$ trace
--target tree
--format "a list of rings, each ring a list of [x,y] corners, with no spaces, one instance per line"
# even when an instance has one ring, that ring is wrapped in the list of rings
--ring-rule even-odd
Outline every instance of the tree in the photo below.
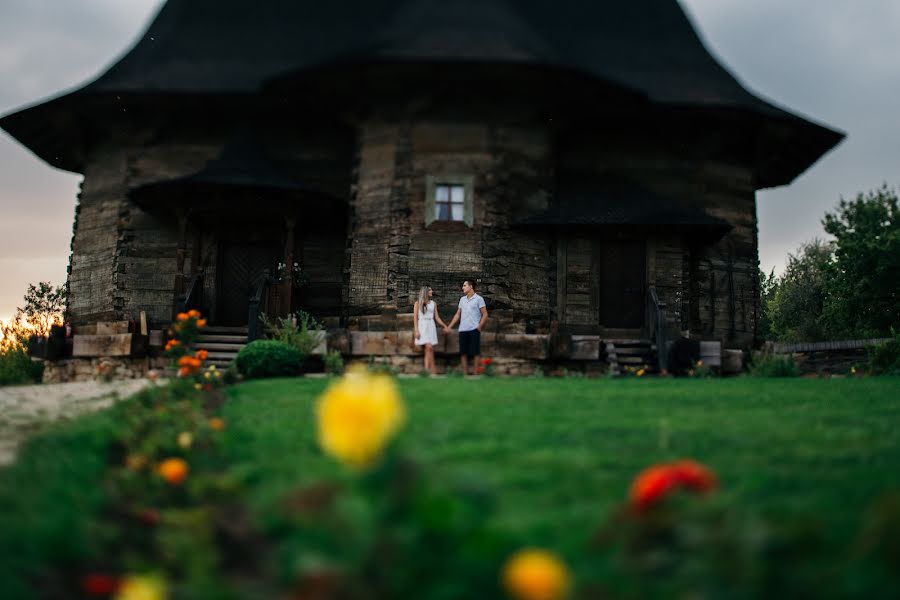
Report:
[[[28,337],[32,332],[30,328],[23,322],[21,312],[18,312],[11,320],[4,322],[0,322],[0,355],[6,352],[14,349],[23,347],[27,341]]]
[[[67,289],[65,285],[55,287],[48,282],[40,282],[36,285],[30,283],[24,297],[25,307],[18,308],[16,317],[17,321],[23,317],[28,326],[32,329],[34,334],[46,336],[49,332],[52,325],[62,324],[64,310],[67,297]]]
[[[774,292],[768,304],[768,315],[771,321],[771,332],[775,338],[784,341],[816,341],[824,339],[827,333],[821,318],[829,296],[829,267],[833,257],[833,244],[816,239],[811,242],[802,245],[797,254],[789,254],[784,274],[773,284]]]
[[[830,295],[823,318],[829,330],[838,335],[863,336],[885,336],[890,334],[891,328],[900,328],[900,212],[897,192],[886,185],[865,194],[859,193],[854,201],[841,200],[835,213],[826,213],[823,223],[826,232],[835,237],[835,260],[829,265]]]
[[[766,340],[772,337],[771,325],[770,306],[777,292],[779,280],[775,273],[773,268],[768,276],[760,269],[758,272],[760,293],[759,298],[757,335],[759,339]]]

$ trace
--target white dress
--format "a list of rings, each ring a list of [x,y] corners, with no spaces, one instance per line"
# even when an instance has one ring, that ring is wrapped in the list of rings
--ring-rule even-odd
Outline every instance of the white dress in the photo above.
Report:
[[[437,345],[437,332],[434,318],[435,306],[433,301],[429,301],[425,308],[425,312],[417,311],[419,337],[415,342],[416,345],[421,346],[427,344]]]

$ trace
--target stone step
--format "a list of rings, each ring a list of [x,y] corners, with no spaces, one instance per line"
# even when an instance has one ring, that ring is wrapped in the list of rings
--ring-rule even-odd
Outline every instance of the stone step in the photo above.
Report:
[[[616,361],[620,364],[637,365],[651,365],[654,361],[650,360],[651,357],[641,356],[618,356]]]
[[[225,360],[229,362],[235,358],[238,352],[220,351],[209,351],[207,357],[208,361]]]
[[[233,361],[233,359],[208,359],[206,362],[207,365],[215,365],[218,369],[227,368]]]
[[[248,329],[246,326],[241,327],[239,326],[225,326],[209,325],[203,329],[204,334],[242,334],[246,336]]]
[[[208,351],[230,351],[237,353],[247,345],[243,343],[222,343],[214,342],[198,341],[194,346],[199,349],[204,349]]]
[[[629,340],[603,340],[604,343],[608,344],[612,344],[618,348],[621,347],[644,347],[648,348],[654,345],[650,340]]]
[[[646,355],[648,356],[653,354],[652,347],[627,347],[615,346],[615,351],[617,355]]]
[[[204,334],[197,337],[197,344],[210,343],[235,343],[246,344],[248,340],[246,335],[215,334],[211,335]]]

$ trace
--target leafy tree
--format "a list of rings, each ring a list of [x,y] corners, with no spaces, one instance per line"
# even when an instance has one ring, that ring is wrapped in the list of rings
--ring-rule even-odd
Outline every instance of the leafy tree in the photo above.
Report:
[[[4,322],[0,322],[0,354],[16,348],[24,347],[28,337],[32,332],[23,321],[21,313],[17,313],[11,320]]]
[[[758,272],[760,296],[759,296],[758,319],[759,321],[757,333],[758,337],[763,340],[770,339],[772,335],[771,326],[771,319],[769,307],[774,298],[778,288],[779,279],[775,274],[774,267],[768,275],[760,269]]]
[[[768,304],[768,315],[771,320],[771,333],[778,339],[785,341],[817,341],[827,337],[822,321],[822,315],[829,297],[829,266],[832,261],[833,247],[831,243],[817,239],[802,245],[797,254],[789,254],[785,272],[772,287],[776,288]]]
[[[823,223],[826,232],[835,237],[835,260],[829,265],[830,295],[823,319],[830,331],[837,335],[864,336],[888,336],[892,327],[900,329],[900,214],[897,191],[885,186],[865,194],[860,193],[853,201],[841,200],[835,213],[826,213]]]
[[[24,317],[25,321],[36,335],[47,335],[52,325],[62,323],[67,295],[67,289],[65,285],[55,287],[48,282],[40,282],[36,285],[30,283],[24,297],[25,303],[24,307],[18,309],[16,318]]]

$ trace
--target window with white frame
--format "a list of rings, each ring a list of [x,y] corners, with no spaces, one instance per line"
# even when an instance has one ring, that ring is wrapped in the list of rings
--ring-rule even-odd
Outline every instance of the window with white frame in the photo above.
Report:
[[[438,183],[435,189],[435,214],[434,219],[440,221],[457,221],[461,222],[464,220],[465,200],[465,189],[463,185]]]
[[[443,176],[427,176],[426,181],[425,224],[427,227],[435,222],[452,223],[462,223],[471,228],[474,222],[473,209],[473,176],[453,175],[445,175]]]

